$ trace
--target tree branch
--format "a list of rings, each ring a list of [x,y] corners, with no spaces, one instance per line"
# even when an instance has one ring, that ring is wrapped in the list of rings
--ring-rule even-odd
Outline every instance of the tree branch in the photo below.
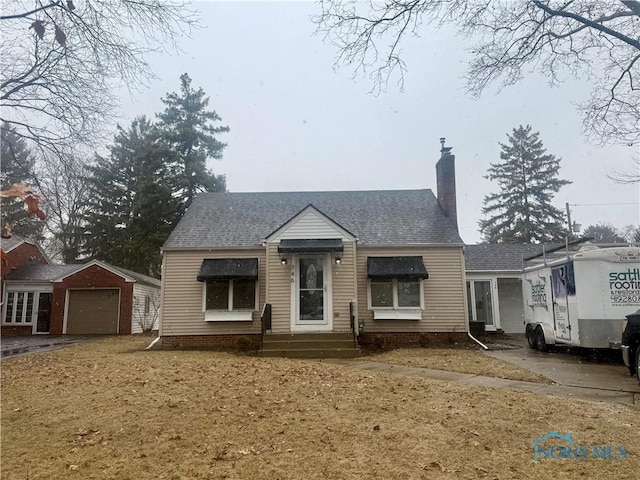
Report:
[[[640,50],[640,41],[627,36],[617,31],[607,27],[601,24],[574,13],[562,10],[554,10],[540,1],[541,0],[533,0],[533,3],[548,14],[552,16],[558,16],[572,19],[589,27],[607,34],[620,40],[635,48]]]

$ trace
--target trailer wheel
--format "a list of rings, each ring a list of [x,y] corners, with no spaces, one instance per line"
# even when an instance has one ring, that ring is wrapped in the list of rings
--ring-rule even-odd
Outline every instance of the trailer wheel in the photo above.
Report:
[[[541,351],[542,352],[546,351],[548,347],[545,341],[544,333],[541,327],[537,327],[535,331],[535,341],[537,350]]]
[[[530,348],[535,350],[537,348],[536,335],[535,335],[533,327],[531,325],[527,325],[526,330],[526,337],[528,344]]]

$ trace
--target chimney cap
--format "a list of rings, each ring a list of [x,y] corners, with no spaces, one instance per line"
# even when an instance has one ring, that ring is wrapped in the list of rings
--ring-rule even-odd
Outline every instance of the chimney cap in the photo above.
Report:
[[[440,152],[444,155],[446,155],[450,153],[452,149],[452,147],[445,147],[445,143],[446,139],[445,137],[440,137],[441,148]]]

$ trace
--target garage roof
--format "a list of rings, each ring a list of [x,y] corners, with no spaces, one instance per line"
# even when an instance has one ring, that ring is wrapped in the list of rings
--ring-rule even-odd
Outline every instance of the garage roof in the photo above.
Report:
[[[97,265],[110,271],[115,274],[124,278],[128,281],[144,284],[160,288],[160,280],[122,268],[113,266],[96,260],[83,264],[51,265],[32,264],[24,266],[11,273],[5,277],[5,281],[16,281],[36,283],[41,282],[53,282],[62,280],[93,265]]]

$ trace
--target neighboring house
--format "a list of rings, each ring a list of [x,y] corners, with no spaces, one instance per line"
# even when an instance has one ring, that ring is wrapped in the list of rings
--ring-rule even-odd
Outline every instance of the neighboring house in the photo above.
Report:
[[[0,237],[0,264],[1,268],[0,275],[3,278],[10,273],[26,264],[31,263],[48,264],[49,260],[40,247],[35,243],[17,235],[12,235],[11,237]]]
[[[160,284],[159,280],[95,260],[85,264],[67,265],[53,265],[29,264],[15,270],[4,278],[4,288],[1,331],[2,336],[40,334],[127,334],[140,332],[144,329],[157,328]]]
[[[203,193],[196,198],[163,246],[161,345],[166,347],[233,346],[240,336],[249,337],[256,344],[272,335],[294,335],[308,333],[362,333],[360,340],[366,344],[379,335],[390,343],[416,342],[420,339],[450,342],[467,339],[463,243],[458,233],[456,218],[454,157],[444,145],[437,167],[438,199],[429,189],[419,190],[256,193]]]

